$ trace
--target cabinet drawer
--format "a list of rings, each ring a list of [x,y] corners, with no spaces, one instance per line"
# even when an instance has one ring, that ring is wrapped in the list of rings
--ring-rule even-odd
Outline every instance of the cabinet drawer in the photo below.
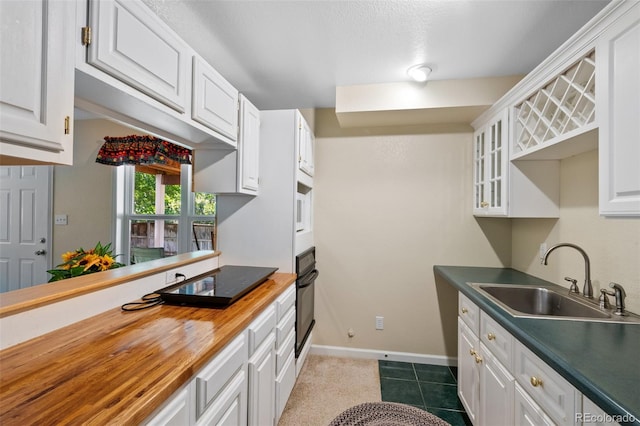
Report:
[[[289,334],[284,341],[276,353],[276,374],[279,375],[286,361],[290,354],[294,352],[295,340],[295,331],[291,330]]]
[[[243,370],[239,370],[233,377],[206,411],[197,421],[196,426],[213,425],[241,425],[246,424],[247,418],[247,373]],[[188,423],[179,423],[180,426]]]
[[[229,381],[238,371],[243,369],[247,359],[246,352],[245,335],[243,333],[226,346],[206,367],[197,374],[196,379],[196,418],[203,414],[208,406],[216,397]]]
[[[466,297],[463,293],[459,292],[459,316],[471,330],[474,334],[478,335],[479,333],[480,310],[471,300]]]
[[[555,424],[521,387],[516,382],[515,386],[514,399],[515,406],[514,410],[515,414],[515,420],[514,424],[518,425],[541,426],[555,426]]]
[[[146,426],[155,426],[176,425],[189,424],[189,419],[190,407],[189,388],[185,386],[185,388],[175,393],[170,399],[162,408],[143,423]]]
[[[293,284],[279,296],[276,300],[277,322],[280,323],[280,322],[288,312],[291,307],[295,305],[296,294],[295,290],[295,284]]]
[[[481,312],[480,317],[480,339],[498,360],[509,370],[512,368],[513,350],[515,340],[511,334],[507,331],[488,315],[484,312]]]
[[[249,325],[248,329],[248,352],[249,358],[271,332],[272,332],[276,325],[276,316],[274,304],[272,304]]]
[[[294,328],[295,324],[295,315],[296,313],[295,308],[291,308],[283,320],[279,322],[276,328],[276,349],[280,348],[283,343],[290,333]]]
[[[564,425],[574,425],[575,413],[580,411],[577,402],[581,395],[574,387],[521,343],[517,342],[515,346],[514,375],[518,383],[527,393],[556,423]]]

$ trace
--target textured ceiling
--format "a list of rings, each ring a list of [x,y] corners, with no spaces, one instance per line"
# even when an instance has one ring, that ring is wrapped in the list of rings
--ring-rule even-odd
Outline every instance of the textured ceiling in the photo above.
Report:
[[[431,1],[427,0],[264,0],[260,1],[228,0],[144,0],[151,8],[223,75],[261,109],[335,107],[335,86],[407,81],[406,70],[411,65],[425,62],[433,68],[432,79],[439,80],[527,74],[604,7],[610,1],[590,0]]]

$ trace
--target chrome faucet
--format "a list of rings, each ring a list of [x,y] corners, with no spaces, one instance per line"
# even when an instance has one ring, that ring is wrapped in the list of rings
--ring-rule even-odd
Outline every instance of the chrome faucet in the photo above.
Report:
[[[551,252],[560,247],[569,247],[575,249],[582,254],[585,264],[585,280],[583,288],[583,295],[588,298],[593,299],[593,291],[590,274],[590,261],[588,256],[586,252],[580,247],[574,244],[568,243],[559,243],[549,248],[544,254],[541,262],[543,265],[547,265],[547,260]]]

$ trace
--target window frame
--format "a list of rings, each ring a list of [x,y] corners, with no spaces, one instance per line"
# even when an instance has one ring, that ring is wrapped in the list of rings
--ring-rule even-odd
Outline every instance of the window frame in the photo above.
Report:
[[[181,191],[181,205],[180,214],[157,214],[149,215],[133,213],[133,204],[135,177],[135,166],[129,165],[117,167],[114,188],[114,210],[115,224],[114,229],[115,235],[114,239],[116,252],[122,256],[123,263],[130,264],[131,244],[131,231],[130,220],[166,220],[177,221],[178,225],[177,248],[177,254],[193,251],[192,223],[199,221],[212,221],[217,224],[217,208],[215,215],[195,215],[195,195],[192,191],[192,165],[184,164],[181,167],[180,181]]]

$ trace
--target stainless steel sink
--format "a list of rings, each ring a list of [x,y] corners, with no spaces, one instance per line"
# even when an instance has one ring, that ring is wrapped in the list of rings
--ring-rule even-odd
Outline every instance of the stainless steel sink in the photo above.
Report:
[[[474,288],[494,302],[503,309],[513,316],[554,319],[568,319],[590,321],[630,323],[640,323],[640,317],[632,314],[622,317],[615,315],[610,311],[601,309],[594,303],[584,300],[580,300],[581,296],[576,296],[562,293],[551,288],[541,286],[486,283],[468,283]]]

